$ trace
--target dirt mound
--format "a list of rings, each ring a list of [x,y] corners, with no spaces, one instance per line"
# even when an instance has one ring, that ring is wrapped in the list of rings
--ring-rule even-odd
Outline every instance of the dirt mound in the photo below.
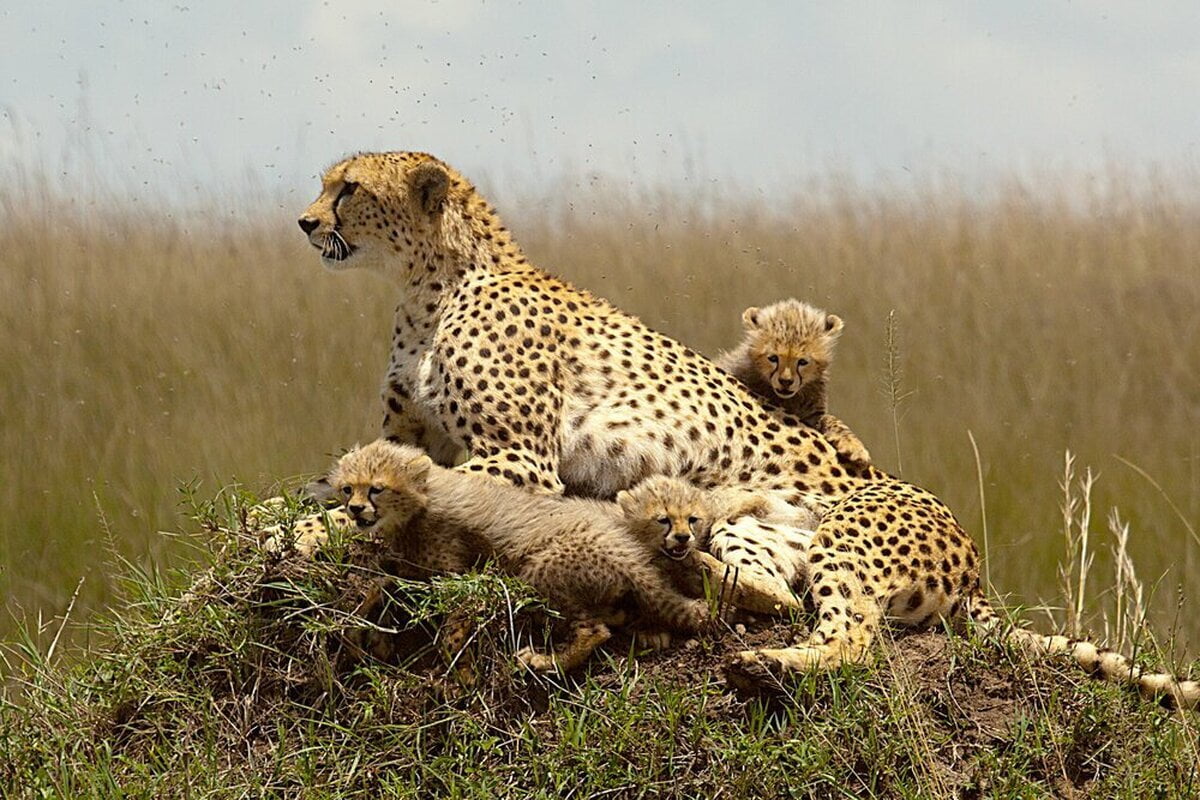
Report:
[[[648,651],[629,633],[620,629],[586,666],[572,675],[535,675],[518,667],[511,655],[526,644],[546,650],[568,633],[565,625],[524,586],[493,572],[443,578],[427,583],[393,578],[388,553],[375,543],[355,541],[313,562],[295,555],[267,557],[250,591],[191,592],[191,603],[242,603],[269,655],[255,665],[272,678],[256,677],[259,692],[270,686],[294,696],[327,695],[335,683],[351,689],[360,666],[371,665],[393,668],[410,700],[399,705],[419,715],[438,702],[486,710],[490,718],[546,712],[554,692],[587,681],[615,688],[635,669],[651,683],[686,690],[700,683],[723,684],[728,659],[741,650],[786,647],[803,641],[809,630],[803,619],[783,620],[727,610],[709,632],[692,638],[676,637],[669,648]],[[970,640],[941,629],[921,632],[892,631],[879,646],[877,662],[869,666],[847,666],[832,675],[809,675],[773,682],[749,693],[726,687],[727,701],[710,709],[732,722],[746,718],[748,704],[759,700],[770,709],[792,704],[818,714],[838,678],[852,676],[884,691],[897,692],[926,725],[957,737],[956,754],[1011,741],[1020,720],[1044,712],[1049,695],[1075,692],[1090,681],[1068,659],[1036,660],[994,639]],[[193,665],[212,650],[212,642],[202,642],[186,657]],[[217,684],[228,686],[223,672]]]
[[[522,646],[546,647],[563,634],[561,622],[521,584],[489,571],[422,582],[396,579],[386,553],[370,542],[332,542],[316,560],[266,552],[248,535],[220,534],[210,567],[182,593],[151,583],[115,617],[103,647],[87,653],[75,671],[33,670],[22,702],[0,706],[0,783],[61,796],[111,793],[112,784],[149,796],[248,796],[322,787],[324,794],[353,797],[704,796],[1110,796],[1118,789],[1131,796],[1183,796],[1195,782],[1195,734],[1188,717],[1164,713],[1118,687],[1095,683],[1065,661],[1033,660],[999,642],[930,630],[879,642],[877,663],[797,677],[751,695],[734,690],[723,679],[728,658],[742,649],[787,646],[807,635],[806,621],[736,617],[661,651],[643,651],[621,631],[581,669],[569,675],[527,673],[512,656]],[[96,774],[96,786],[78,778]]]

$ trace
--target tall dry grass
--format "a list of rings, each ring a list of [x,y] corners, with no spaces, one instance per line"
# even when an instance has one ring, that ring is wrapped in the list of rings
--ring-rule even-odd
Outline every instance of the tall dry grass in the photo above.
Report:
[[[596,291],[702,351],[712,353],[738,338],[740,308],[793,294],[837,311],[848,321],[834,370],[831,407],[857,430],[883,466],[938,492],[980,539],[982,494],[986,503],[991,584],[1015,603],[1060,602],[1056,568],[1064,553],[1060,481],[1065,450],[1098,475],[1090,496],[1099,521],[1116,505],[1154,626],[1194,651],[1200,632],[1195,596],[1178,613],[1178,595],[1200,595],[1200,542],[1191,537],[1200,504],[1200,202],[1189,190],[1197,176],[1113,173],[1097,178],[1053,174],[1034,181],[998,180],[980,191],[946,177],[864,189],[835,174],[803,184],[794,195],[769,198],[708,188],[692,194],[610,189],[602,181],[570,182],[540,196],[492,193],[534,262]],[[373,275],[324,273],[293,224],[300,203],[267,199],[235,212],[214,196],[209,210],[184,214],[101,191],[77,198],[35,178],[0,189],[6,240],[0,254],[0,443],[6,456],[0,500],[0,594],[15,612],[61,613],[81,575],[80,609],[105,601],[108,546],[131,559],[163,558],[176,547],[157,531],[175,529],[177,485],[199,478],[202,494],[236,478],[254,488],[325,465],[328,453],[373,435],[394,290]],[[1114,564],[1108,543],[1096,546],[1084,624],[1098,626]],[[979,475],[969,433],[979,447]]]

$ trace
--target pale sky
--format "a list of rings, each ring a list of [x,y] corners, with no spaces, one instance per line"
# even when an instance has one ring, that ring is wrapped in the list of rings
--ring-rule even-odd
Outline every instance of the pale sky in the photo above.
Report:
[[[1066,165],[1087,170],[1113,161],[1135,164],[1194,164],[1200,154],[1200,2],[997,0],[993,2],[678,2],[301,2],[0,0],[0,164],[7,168],[43,165],[69,185],[91,171],[154,194],[196,194],[248,184],[302,200],[313,194],[319,170],[350,150],[427,149],[473,176],[535,189],[559,177],[597,174],[636,185],[714,181],[770,192],[799,177],[838,168],[866,178],[950,169],[965,176]]]

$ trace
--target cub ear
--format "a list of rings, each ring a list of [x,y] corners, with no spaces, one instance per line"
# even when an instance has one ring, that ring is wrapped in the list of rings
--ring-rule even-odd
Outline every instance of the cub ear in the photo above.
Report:
[[[623,490],[617,493],[615,500],[625,514],[631,516],[635,514],[636,510],[636,503],[632,494],[628,491]]]
[[[825,321],[825,332],[831,334],[839,334],[843,328],[844,322],[839,316],[832,314],[827,314]]]
[[[743,325],[749,332],[757,329],[759,324],[758,317],[760,309],[757,307],[749,307],[744,310],[742,314]]]
[[[440,165],[430,162],[425,162],[414,168],[410,175],[410,190],[418,205],[424,213],[430,216],[435,216],[440,212],[447,197],[450,185],[449,175]]]
[[[337,501],[336,491],[330,482],[327,475],[315,479],[304,486],[300,493],[302,497],[307,496],[319,504],[324,505]]]
[[[432,459],[427,455],[424,454],[411,461],[406,468],[407,473],[413,481],[420,484],[424,484],[427,479],[433,464]]]

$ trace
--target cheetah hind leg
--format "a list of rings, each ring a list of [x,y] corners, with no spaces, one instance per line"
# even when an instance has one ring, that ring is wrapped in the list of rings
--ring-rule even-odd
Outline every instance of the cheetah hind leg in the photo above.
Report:
[[[475,620],[470,614],[462,611],[454,611],[449,614],[439,629],[438,636],[442,657],[447,667],[460,687],[469,688],[474,686],[477,681],[474,655],[468,646],[475,629]]]
[[[819,622],[803,645],[780,649],[746,650],[733,656],[726,669],[728,681],[741,688],[755,688],[777,683],[789,674],[834,668],[847,663],[861,663],[868,656],[871,644],[882,622],[883,612],[878,602],[864,593],[860,583],[852,572],[831,571],[822,573],[814,582],[813,595],[819,604],[816,610]],[[836,588],[832,594],[821,594],[821,588],[827,584]]]
[[[727,600],[737,607],[757,613],[779,615],[790,609],[802,609],[803,605],[792,589],[792,583],[805,580],[807,563],[805,553],[812,533],[777,523],[772,518],[761,520],[753,516],[746,516],[735,520],[719,519],[713,524],[706,549],[716,560],[699,559],[700,564],[709,577],[711,585],[720,588],[722,604]]]
[[[593,619],[574,621],[569,640],[562,648],[552,649],[550,653],[541,653],[530,647],[523,648],[514,655],[520,665],[534,672],[548,672],[557,670],[564,673],[574,670],[586,662],[594,650],[612,637],[608,625]]]

